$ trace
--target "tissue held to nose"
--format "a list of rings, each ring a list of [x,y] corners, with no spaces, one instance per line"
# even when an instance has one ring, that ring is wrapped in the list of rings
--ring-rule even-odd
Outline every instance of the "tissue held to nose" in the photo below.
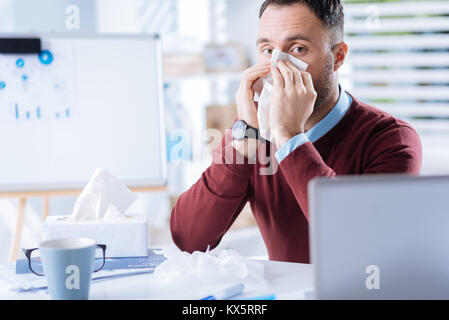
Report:
[[[264,139],[273,142],[272,137],[270,131],[269,120],[268,116],[273,88],[273,84],[271,74],[264,78],[258,79],[254,84],[252,88],[254,92],[254,101],[258,101],[258,110],[257,114],[260,134]],[[272,53],[271,63],[274,67],[279,60],[287,60],[294,64],[300,71],[306,71],[308,64],[293,56],[283,52],[275,48]]]
[[[108,172],[102,168],[98,168],[75,202],[74,209],[70,219],[73,221],[83,221],[108,220],[117,218],[123,215],[130,206],[138,197],[128,188],[114,177]]]

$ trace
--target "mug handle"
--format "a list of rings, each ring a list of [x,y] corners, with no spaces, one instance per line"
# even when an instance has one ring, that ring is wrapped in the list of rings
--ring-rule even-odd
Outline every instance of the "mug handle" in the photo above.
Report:
[[[100,270],[104,267],[105,263],[105,255],[106,247],[108,247],[104,244],[97,244],[96,246],[97,248],[101,248],[102,249],[103,261],[102,265],[97,269],[92,272],[96,272]]]

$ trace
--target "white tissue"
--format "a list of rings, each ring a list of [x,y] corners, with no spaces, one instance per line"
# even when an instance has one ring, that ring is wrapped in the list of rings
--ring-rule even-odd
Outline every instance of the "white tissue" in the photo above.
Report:
[[[138,197],[129,189],[109,173],[102,168],[98,168],[90,180],[77,199],[75,203],[73,212],[70,218],[71,221],[90,221],[111,220],[121,217],[129,207]]]
[[[245,288],[263,288],[267,286],[267,282],[264,277],[264,273],[263,264],[259,262],[250,260],[242,256],[236,251],[231,249],[223,250],[216,256],[208,251],[205,252],[195,251],[191,254],[181,251],[177,248],[173,247],[167,247],[161,251],[167,259],[158,266],[155,271],[155,276],[160,280],[164,282],[171,282],[183,279],[190,279],[195,282],[206,284],[217,283],[222,283],[241,282],[245,283]]]
[[[271,102],[271,98],[273,89],[273,84],[271,74],[266,77],[257,80],[252,87],[254,91],[254,101],[258,101],[258,112],[257,114],[258,118],[259,130],[260,134],[264,139],[273,142],[272,138],[271,131],[269,123],[269,110]],[[293,56],[283,52],[275,48],[272,53],[271,62],[272,66],[275,66],[278,60],[288,60],[293,64],[301,71],[305,71],[308,65],[308,64]]]

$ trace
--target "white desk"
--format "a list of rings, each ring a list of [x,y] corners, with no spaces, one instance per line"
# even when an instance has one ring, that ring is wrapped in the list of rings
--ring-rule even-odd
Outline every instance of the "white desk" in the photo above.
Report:
[[[217,291],[217,285],[212,284],[202,285],[204,284],[193,283],[189,280],[183,281],[179,281],[175,284],[168,284],[162,285],[159,280],[158,282],[153,274],[144,274],[92,283],[90,294],[90,299],[112,299],[123,300],[130,299],[134,300],[145,299],[158,299],[162,300],[169,299],[198,299]],[[312,265],[306,264],[266,261],[256,261],[264,265],[264,272],[265,278],[268,282],[268,287],[263,290],[251,291],[245,291],[239,298],[244,298],[268,294],[276,294],[277,299],[305,299],[304,293],[313,287],[312,277]],[[31,292],[20,293],[8,290],[4,288],[0,288],[0,299],[18,299],[22,300],[29,299],[49,299],[49,295],[45,293]]]

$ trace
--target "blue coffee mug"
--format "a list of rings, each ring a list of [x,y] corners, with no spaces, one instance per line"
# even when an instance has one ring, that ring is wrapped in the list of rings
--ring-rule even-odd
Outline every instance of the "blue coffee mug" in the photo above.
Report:
[[[94,272],[95,254],[96,247],[100,246],[103,250],[104,255],[105,245],[96,245],[95,240],[87,238],[64,238],[45,241],[40,243],[39,247],[41,254],[43,268],[47,281],[48,290],[51,298],[57,300],[88,300],[92,274]],[[104,257],[103,264],[97,271],[104,265]]]

